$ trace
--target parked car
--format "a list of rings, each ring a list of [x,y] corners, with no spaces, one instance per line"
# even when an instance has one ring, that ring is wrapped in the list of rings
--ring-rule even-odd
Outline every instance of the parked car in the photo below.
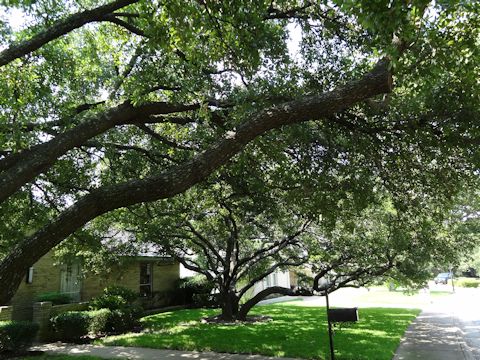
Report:
[[[452,278],[452,274],[450,273],[439,273],[434,279],[435,284],[447,284],[448,280]]]

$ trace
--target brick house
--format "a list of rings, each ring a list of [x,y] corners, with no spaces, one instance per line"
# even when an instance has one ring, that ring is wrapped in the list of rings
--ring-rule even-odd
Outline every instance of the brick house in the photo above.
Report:
[[[179,264],[168,257],[150,256],[125,257],[123,266],[116,266],[103,276],[89,274],[83,270],[80,262],[75,262],[68,264],[55,265],[52,253],[48,253],[27,271],[24,280],[9,304],[12,308],[12,320],[32,320],[33,303],[37,301],[38,295],[49,292],[55,292],[68,293],[75,302],[87,301],[96,296],[100,295],[105,287],[115,285],[123,286],[139,293],[142,298],[152,298],[154,294],[161,294],[173,289],[175,281],[179,278],[180,269]]]

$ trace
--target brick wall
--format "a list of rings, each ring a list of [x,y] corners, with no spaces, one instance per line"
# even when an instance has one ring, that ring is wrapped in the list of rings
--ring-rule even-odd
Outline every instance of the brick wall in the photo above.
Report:
[[[33,306],[32,322],[39,324],[39,330],[37,334],[37,340],[44,341],[51,340],[52,336],[51,329],[49,321],[51,317],[69,311],[79,311],[88,310],[88,303],[76,303],[59,305],[53,306],[51,302],[35,302]]]
[[[8,321],[12,319],[12,312],[13,308],[10,306],[0,306],[0,321]]]
[[[105,287],[115,285],[122,286],[137,292],[139,291],[139,265],[135,262],[129,261],[121,266],[117,266],[109,270],[109,272],[103,275],[97,275],[89,274],[84,278],[82,286],[81,297],[83,301],[87,301],[94,297],[100,295]]]
[[[60,291],[60,266],[53,266],[54,261],[52,254],[48,253],[33,265],[33,280],[31,284],[27,284],[25,280],[23,280],[17,292],[8,305],[13,307],[11,318],[15,320],[31,320],[33,317],[33,303],[36,302],[38,295],[48,292],[56,292]],[[126,260],[123,265],[111,269],[108,273],[103,276],[95,275],[88,275],[82,280],[81,297],[81,301],[87,301],[96,296],[100,295],[105,287],[112,285],[117,285],[126,287],[138,293],[139,291],[140,269],[140,261],[150,261],[144,258],[142,260],[134,259]],[[153,275],[152,279],[154,292],[159,292],[168,290],[173,288],[174,282],[179,278],[180,268],[178,263],[162,263],[156,260],[151,260],[152,265]]]
[[[55,292],[60,290],[60,271],[59,267],[53,265],[53,258],[51,253],[48,253],[33,265],[33,280],[31,284],[26,284],[26,274],[16,293],[12,299],[9,305],[13,306],[12,319],[17,320],[28,320],[32,319],[33,304],[36,300],[38,295],[47,292]]]
[[[122,286],[139,293],[140,269],[140,261],[136,260],[131,260],[121,266],[112,269],[109,273],[104,276],[94,275],[89,275],[83,280],[82,291],[82,300],[87,301],[96,296],[100,295],[105,287],[113,285]],[[172,289],[175,282],[180,277],[180,268],[179,263],[167,264],[160,263],[157,261],[152,261],[152,278],[153,292],[165,291]]]

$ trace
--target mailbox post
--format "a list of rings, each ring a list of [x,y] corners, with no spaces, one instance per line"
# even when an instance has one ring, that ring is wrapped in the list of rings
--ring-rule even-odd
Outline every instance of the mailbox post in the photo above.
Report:
[[[329,338],[330,354],[330,359],[335,360],[334,349],[333,334],[332,323],[345,322],[358,322],[358,308],[346,308],[330,309],[329,299],[328,294],[328,290],[325,290],[326,303],[327,313],[327,318]]]
[[[329,340],[330,352],[330,356],[331,360],[334,360],[334,349],[333,338],[332,325],[330,317],[330,311],[328,294],[328,290],[325,291],[326,300],[327,320],[328,326]]]

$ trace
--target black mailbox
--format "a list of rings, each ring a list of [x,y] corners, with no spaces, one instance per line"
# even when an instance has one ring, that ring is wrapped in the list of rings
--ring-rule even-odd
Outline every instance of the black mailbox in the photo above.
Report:
[[[357,322],[358,320],[358,308],[339,308],[335,309],[329,309],[328,312],[328,320],[331,322]]]

